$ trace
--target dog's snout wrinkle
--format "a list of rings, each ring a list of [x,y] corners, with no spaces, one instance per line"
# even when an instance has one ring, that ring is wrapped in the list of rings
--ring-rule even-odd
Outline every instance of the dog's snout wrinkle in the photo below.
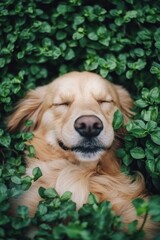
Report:
[[[77,118],[74,124],[75,130],[82,136],[87,138],[96,137],[98,136],[103,129],[103,124],[102,122],[97,116],[93,115],[85,115],[83,116],[79,116],[81,117]]]

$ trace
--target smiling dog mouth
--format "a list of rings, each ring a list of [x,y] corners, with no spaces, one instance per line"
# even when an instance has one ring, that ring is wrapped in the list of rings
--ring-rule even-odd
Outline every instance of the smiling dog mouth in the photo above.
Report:
[[[97,141],[93,140],[89,141],[90,140],[81,141],[79,144],[72,147],[67,147],[63,142],[59,140],[58,143],[61,148],[66,151],[79,152],[79,153],[88,154],[94,154],[98,152],[105,151],[106,149],[106,147],[101,144]]]

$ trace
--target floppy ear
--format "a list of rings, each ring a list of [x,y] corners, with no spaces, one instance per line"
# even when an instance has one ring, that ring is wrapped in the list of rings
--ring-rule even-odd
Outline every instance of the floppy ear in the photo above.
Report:
[[[32,120],[33,122],[32,127],[31,125],[30,130],[34,130],[37,126],[39,123],[40,116],[42,113],[43,107],[43,103],[45,96],[46,91],[46,87],[39,87],[35,90],[32,90],[28,92],[25,98],[20,101],[17,105],[15,109],[15,111],[7,120],[7,124],[9,131],[14,131],[19,129],[21,130],[25,128],[25,126],[24,124],[26,120]]]
[[[115,85],[119,100],[120,109],[123,114],[124,118],[124,123],[127,123],[129,119],[133,116],[133,113],[131,109],[133,106],[133,100],[129,94],[127,90],[126,90],[122,87],[118,85]]]

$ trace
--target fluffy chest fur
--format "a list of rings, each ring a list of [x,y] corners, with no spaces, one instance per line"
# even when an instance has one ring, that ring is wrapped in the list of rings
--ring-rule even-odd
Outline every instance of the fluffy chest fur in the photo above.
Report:
[[[120,172],[115,174],[115,176],[106,173],[101,170],[99,165],[95,165],[95,163],[90,163],[90,167],[85,164],[75,164],[71,163],[66,160],[62,159],[58,159],[52,161],[52,160],[45,162],[40,160],[36,160],[28,165],[30,165],[27,169],[27,174],[32,176],[32,169],[37,166],[41,168],[43,176],[37,181],[33,184],[28,195],[29,199],[27,199],[26,193],[23,197],[23,201],[26,201],[26,204],[31,203],[30,210],[32,216],[35,212],[36,206],[32,208],[33,200],[31,199],[39,198],[38,191],[39,186],[42,186],[46,188],[52,187],[55,188],[60,195],[67,191],[72,192],[72,200],[77,203],[77,208],[79,208],[85,203],[86,203],[90,192],[94,193],[99,199],[99,201],[107,200],[112,202],[113,209],[116,211],[116,214],[121,215],[125,207],[126,209],[126,204],[131,206],[131,202],[135,197],[139,196],[144,192],[144,188],[143,179],[140,175],[134,180],[126,176]],[[31,196],[33,192],[34,196]],[[36,204],[38,204],[38,200]]]

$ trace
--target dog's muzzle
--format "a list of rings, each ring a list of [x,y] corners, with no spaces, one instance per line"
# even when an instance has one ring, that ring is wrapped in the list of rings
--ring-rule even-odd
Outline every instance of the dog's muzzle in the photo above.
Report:
[[[76,119],[74,123],[74,127],[76,131],[80,135],[81,139],[77,144],[70,147],[66,146],[63,142],[59,140],[58,142],[60,147],[64,150],[66,151],[70,151],[84,154],[84,155],[91,154],[93,155],[99,152],[105,151],[107,149],[106,148],[103,144],[103,143],[98,140],[98,137],[103,129],[103,124],[102,122],[97,116],[93,115],[82,115]]]
[[[96,139],[88,140],[90,139],[86,140],[87,139],[83,140],[80,140],[82,141],[78,144],[69,148],[69,147],[66,146],[62,141],[58,141],[59,145],[63,150],[67,151],[78,152],[86,154],[93,154],[101,151],[105,151],[106,149],[106,147],[97,140]]]

